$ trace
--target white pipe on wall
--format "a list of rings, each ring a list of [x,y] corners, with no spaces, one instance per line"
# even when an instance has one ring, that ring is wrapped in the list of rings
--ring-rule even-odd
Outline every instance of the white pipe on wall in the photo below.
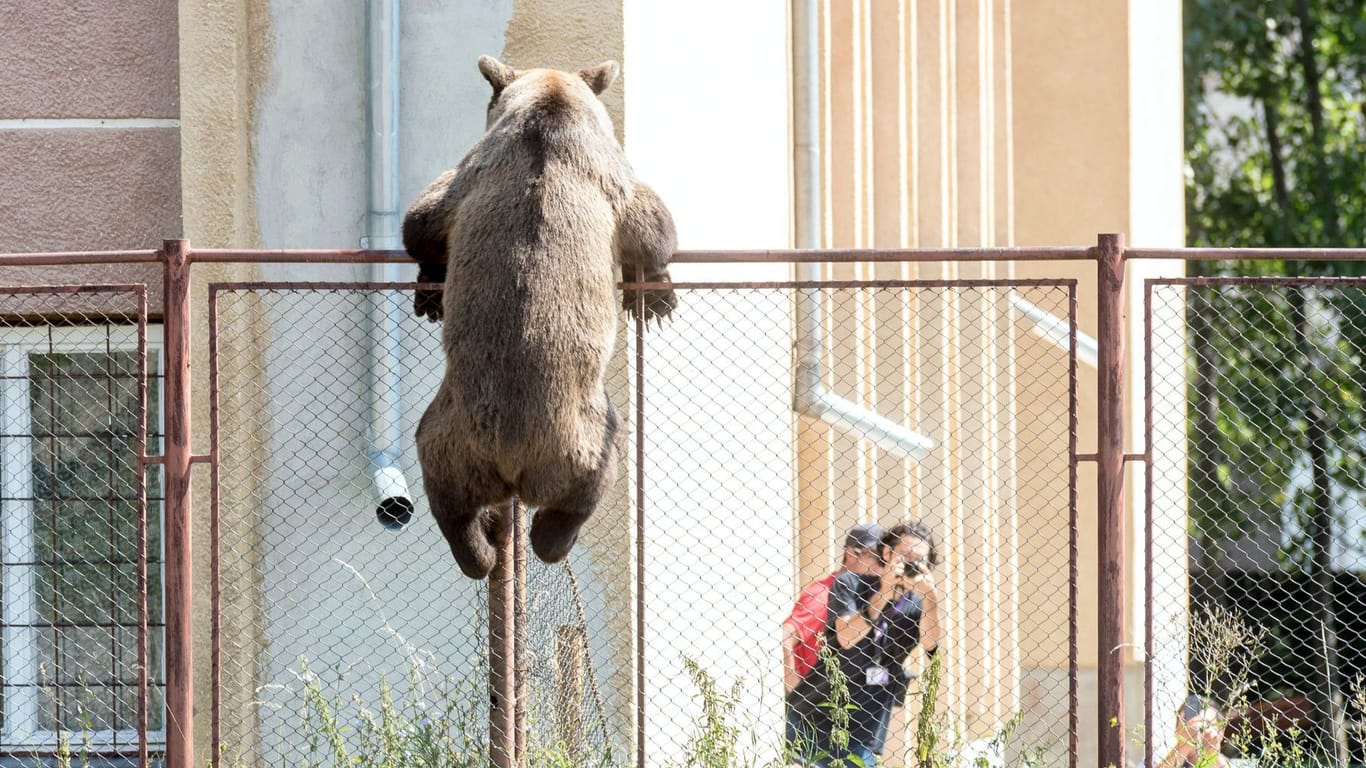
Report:
[[[936,444],[933,440],[829,390],[824,384],[823,333],[820,291],[813,289],[798,289],[796,305],[796,355],[793,408],[804,415],[814,417],[851,436],[868,440],[881,449],[904,458],[924,460]],[[812,249],[821,248],[821,174],[819,93],[819,0],[795,0],[793,7],[794,149],[794,209],[796,248]],[[798,281],[820,280],[819,264],[803,263],[796,266]]]
[[[399,216],[399,0],[368,0],[367,5],[367,153],[368,209],[363,247],[378,250],[402,250]],[[374,291],[370,292],[369,391],[370,420],[367,452],[371,463],[373,496],[377,518],[384,527],[394,530],[402,529],[411,518],[415,507],[400,465],[402,416],[400,367],[404,308],[398,291]],[[373,282],[402,282],[399,264],[376,264],[371,266]]]

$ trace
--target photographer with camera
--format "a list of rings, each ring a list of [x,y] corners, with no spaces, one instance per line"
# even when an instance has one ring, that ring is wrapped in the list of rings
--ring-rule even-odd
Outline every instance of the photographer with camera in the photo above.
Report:
[[[785,702],[785,742],[796,762],[809,765],[818,763],[823,747],[824,731],[828,731],[828,713],[823,705],[829,695],[828,681],[820,668],[819,651],[824,644],[830,590],[836,578],[846,572],[875,576],[881,572],[880,543],[886,529],[874,522],[854,525],[846,535],[841,566],[833,572],[807,585],[801,592],[791,612],[782,625],[782,640]]]
[[[940,559],[932,531],[919,521],[899,524],[886,531],[880,541],[881,573],[869,575],[846,573],[837,576],[831,588],[826,638],[834,651],[848,685],[850,705],[848,750],[831,749],[831,759],[858,757],[867,768],[871,768],[884,746],[893,708],[902,705],[911,676],[904,664],[917,645],[933,656],[940,640],[939,595],[932,571]]]

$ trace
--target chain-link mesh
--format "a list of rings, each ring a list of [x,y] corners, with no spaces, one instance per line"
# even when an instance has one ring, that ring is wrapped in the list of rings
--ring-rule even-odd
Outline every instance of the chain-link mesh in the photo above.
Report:
[[[486,762],[489,748],[489,583],[462,577],[427,509],[411,437],[445,370],[438,326],[410,318],[411,290],[281,288],[221,289],[215,315],[220,423],[219,434],[221,710],[218,714],[224,756],[273,764],[332,760],[340,750]],[[526,693],[522,718],[530,733],[526,746],[532,755],[623,762],[630,738],[629,637],[613,628],[629,626],[629,537],[610,521],[628,518],[624,489],[604,504],[573,556],[560,565],[528,564],[513,608],[520,616],[518,681]],[[398,397],[400,448],[397,465],[404,475],[416,512],[400,531],[378,509],[372,491],[376,407],[391,393]],[[374,356],[370,342],[376,305],[401,327],[392,359]],[[397,364],[397,378],[370,374],[375,366]],[[626,368],[619,368],[613,389],[622,390]],[[370,394],[366,382],[397,388]]]
[[[878,287],[684,289],[673,321],[646,331],[641,369],[628,325],[608,383],[628,437],[618,482],[566,564],[528,563],[518,600],[517,682],[523,694],[524,754],[531,763],[627,764],[641,745],[650,765],[684,762],[728,733],[730,757],[763,762],[782,759],[785,709],[781,626],[800,587],[840,566],[846,529],[862,520],[924,520],[937,540],[936,585],[942,626],[940,683],[925,685],[925,653],[905,651],[912,679],[888,729],[887,757],[909,763],[917,745],[1004,758],[1029,754],[1065,763],[1069,729],[1069,408],[1072,389],[1066,330],[1073,289],[1071,285],[891,284]],[[218,290],[214,323],[219,415],[221,748],[240,759],[329,761],[337,749],[373,752],[384,747],[387,721],[404,733],[408,750],[428,744],[468,758],[504,746],[488,736],[489,655],[490,583],[463,579],[427,512],[410,436],[443,371],[438,327],[407,319],[408,292],[255,286]],[[375,518],[368,451],[375,401],[367,393],[371,323],[375,301],[401,320],[402,460],[417,512],[402,531],[385,530]],[[637,547],[636,495],[644,500],[643,553]],[[635,442],[637,396],[645,406],[644,443]],[[816,346],[797,318],[820,320]],[[643,618],[645,657],[635,653]]]
[[[1362,360],[1366,345],[1366,283],[1355,280],[1220,279],[1150,283],[1152,451],[1151,656],[1154,756],[1193,741],[1196,754],[1222,735],[1224,753],[1268,764],[1362,764],[1362,723],[1366,713],[1366,583],[1360,575],[1366,563],[1366,526]],[[1180,718],[1203,713],[1217,725],[1204,732],[1172,721],[1187,696],[1198,696]]]
[[[155,342],[146,343],[145,294],[139,286],[90,286],[68,289],[7,289],[0,292],[0,606],[0,753],[25,762],[65,741],[73,752],[138,754],[144,715],[152,747],[162,738],[164,689],[161,600],[160,473],[154,466],[139,478],[143,447],[159,443],[159,380]]]
[[[815,736],[798,747],[837,755],[829,739],[840,727],[819,716],[834,701],[829,676],[795,667],[784,682],[783,622],[822,641],[838,618],[819,586],[795,613],[797,591],[842,567],[846,532],[860,521],[924,521],[937,544],[934,581],[941,627],[939,681],[932,682],[923,650],[913,649],[925,598],[894,603],[899,624],[878,623],[837,660],[855,710],[844,728],[854,740],[883,703],[892,710],[883,743],[871,745],[893,764],[915,763],[918,748],[943,756],[1042,757],[1057,765],[1066,764],[1069,728],[1069,337],[1069,287],[924,283],[862,287],[686,289],[671,323],[648,334],[644,359],[645,625],[646,753],[650,764],[682,763],[726,742],[735,765],[781,758],[786,686],[796,683],[789,713],[812,712]],[[842,592],[838,580],[829,594],[857,598],[847,606],[866,609],[866,592]],[[850,569],[867,571],[877,555],[851,552]],[[1027,320],[1026,309],[1057,321],[1044,327]],[[738,729],[728,743],[718,721]],[[909,578],[892,589],[911,589]]]

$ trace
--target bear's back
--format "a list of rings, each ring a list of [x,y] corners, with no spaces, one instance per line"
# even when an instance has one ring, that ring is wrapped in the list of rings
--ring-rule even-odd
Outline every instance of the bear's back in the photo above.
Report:
[[[616,323],[614,241],[616,212],[632,179],[630,169],[610,130],[604,131],[591,105],[580,103],[550,78],[550,91],[513,93],[503,115],[471,151],[463,166],[476,176],[453,221],[448,248],[448,273],[444,302],[448,379],[474,443],[493,448],[491,459],[511,455],[531,459],[547,450],[562,454],[566,445],[583,438],[579,423],[584,402],[606,404],[601,382],[614,342]]]

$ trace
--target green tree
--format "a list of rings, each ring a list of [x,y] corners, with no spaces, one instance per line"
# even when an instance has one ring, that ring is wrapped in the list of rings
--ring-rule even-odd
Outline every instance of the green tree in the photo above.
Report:
[[[1287,608],[1284,626],[1299,629],[1290,652],[1309,657],[1307,686],[1317,714],[1316,742],[1337,761],[1345,761],[1341,700],[1330,671],[1338,668],[1330,554],[1343,500],[1366,489],[1361,367],[1366,347],[1366,292],[1320,284],[1272,291],[1230,287],[1192,290],[1187,297],[1190,346],[1189,494],[1192,529],[1206,557],[1198,566],[1222,586],[1217,547],[1269,516],[1302,534],[1282,550],[1284,569],[1302,574],[1314,599]],[[1191,0],[1186,3],[1187,240],[1193,246],[1361,247],[1366,226],[1366,2],[1360,0]],[[1341,276],[1366,274],[1366,264],[1348,262],[1194,263],[1190,271],[1197,275]],[[1217,590],[1203,596],[1212,603],[1224,602]]]

